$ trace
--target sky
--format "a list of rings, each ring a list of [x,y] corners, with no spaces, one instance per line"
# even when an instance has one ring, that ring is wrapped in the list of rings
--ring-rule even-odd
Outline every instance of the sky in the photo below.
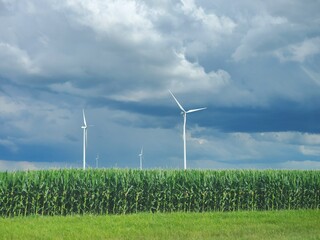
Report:
[[[187,121],[187,167],[198,169],[320,169],[320,0],[280,0],[274,1],[232,0],[147,0],[0,0],[0,171],[58,168],[82,168],[83,123],[82,108],[85,112],[88,127],[87,167],[120,168],[139,168],[139,154],[142,146],[144,150],[143,168],[183,169],[182,117],[179,108],[167,90],[171,90],[185,110],[207,106],[206,110],[188,114]]]

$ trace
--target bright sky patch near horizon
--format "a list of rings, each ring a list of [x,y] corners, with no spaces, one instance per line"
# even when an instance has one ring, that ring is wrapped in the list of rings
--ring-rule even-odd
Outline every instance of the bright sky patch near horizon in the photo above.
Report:
[[[205,111],[189,114],[187,126],[187,167],[205,169],[252,168],[261,169],[320,169],[320,19],[319,14],[320,2],[316,0],[306,1],[288,0],[258,2],[251,0],[230,1],[186,0],[176,1],[100,0],[53,0],[37,1],[0,0],[0,122],[2,127],[0,133],[0,171],[70,167],[82,167],[82,108],[86,110],[87,123],[95,126],[88,128],[87,162],[89,167],[95,167],[98,154],[100,167],[118,167],[139,168],[139,152],[144,147],[144,168],[183,168],[182,118],[179,109],[167,90],[172,91],[185,109],[208,107]]]

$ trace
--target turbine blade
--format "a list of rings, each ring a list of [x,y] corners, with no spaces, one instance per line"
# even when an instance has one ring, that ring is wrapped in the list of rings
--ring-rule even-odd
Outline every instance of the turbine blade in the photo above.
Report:
[[[85,115],[84,108],[83,111],[83,117],[84,125],[86,128],[87,125]]]
[[[192,109],[187,111],[186,113],[190,113],[203,110],[207,108],[205,106],[204,108]]]
[[[176,102],[180,109],[184,112],[186,112],[182,106],[178,101],[170,90],[169,91],[170,93]]]

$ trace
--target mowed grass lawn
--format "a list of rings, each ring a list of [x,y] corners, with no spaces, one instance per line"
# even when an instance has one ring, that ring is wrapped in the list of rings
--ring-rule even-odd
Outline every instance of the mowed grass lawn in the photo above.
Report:
[[[267,211],[192,213],[145,213],[125,215],[115,215],[95,216],[91,215],[79,216],[38,216],[6,218],[0,218],[0,239],[109,239],[163,239],[167,240],[192,239],[276,239],[320,239],[320,210],[298,210],[296,211]]]

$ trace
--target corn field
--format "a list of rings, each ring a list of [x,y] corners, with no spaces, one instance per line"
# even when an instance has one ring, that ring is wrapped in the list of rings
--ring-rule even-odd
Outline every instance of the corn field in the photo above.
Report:
[[[64,170],[31,171],[25,172],[0,172],[0,216],[54,215],[89,214],[119,214],[143,212],[168,212],[181,211],[188,212],[254,210],[310,209],[320,209],[320,171],[291,171],[269,170],[262,171],[250,170],[207,171],[195,170],[182,171],[176,170],[121,170],[117,169],[91,170],[68,169]]]

